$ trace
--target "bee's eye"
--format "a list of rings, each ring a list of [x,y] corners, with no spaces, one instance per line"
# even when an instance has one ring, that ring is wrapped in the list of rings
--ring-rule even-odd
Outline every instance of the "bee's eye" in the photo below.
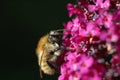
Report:
[[[49,35],[49,39],[48,37],[50,43],[51,41],[53,43],[58,41],[57,37],[54,35]]]
[[[50,35],[57,35],[60,34],[56,31],[52,31],[51,30]]]

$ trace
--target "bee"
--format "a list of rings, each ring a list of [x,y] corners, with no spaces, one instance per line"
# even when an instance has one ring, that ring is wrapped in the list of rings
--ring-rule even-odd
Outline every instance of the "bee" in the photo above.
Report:
[[[38,58],[38,63],[40,67],[40,75],[42,79],[42,70],[43,72],[44,73],[48,75],[54,75],[56,72],[56,70],[58,66],[56,64],[57,59],[58,59],[61,54],[62,49],[61,46],[61,42],[63,31],[63,29],[59,29],[61,30],[55,30],[51,31],[47,34],[45,36],[41,37],[39,41],[36,49],[36,53]]]

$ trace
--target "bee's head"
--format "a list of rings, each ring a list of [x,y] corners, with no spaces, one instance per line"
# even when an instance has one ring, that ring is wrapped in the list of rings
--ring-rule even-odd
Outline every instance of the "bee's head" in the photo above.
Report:
[[[59,43],[59,42],[62,38],[63,32],[63,30],[53,30],[55,31],[50,31],[48,38],[48,41],[52,43],[56,42]]]

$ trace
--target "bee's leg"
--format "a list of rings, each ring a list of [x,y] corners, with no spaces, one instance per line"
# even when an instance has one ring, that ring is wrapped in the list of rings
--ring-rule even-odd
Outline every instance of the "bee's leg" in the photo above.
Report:
[[[43,50],[39,59],[39,63],[40,69],[39,67],[40,71],[40,80],[42,80],[42,76],[43,78],[42,73],[41,67],[42,59],[44,54],[44,50]]]
[[[58,29],[55,31],[62,32],[65,30],[63,29]]]
[[[52,56],[48,59],[48,63],[50,63],[53,67],[57,69],[57,65],[56,64],[57,60],[61,54],[62,51],[61,50],[58,50],[54,51],[55,52],[51,55],[49,56]]]
[[[42,71],[40,69],[40,80],[42,80]]]
[[[57,70],[57,67],[55,62],[53,61],[48,60],[47,62],[50,67],[56,70]]]

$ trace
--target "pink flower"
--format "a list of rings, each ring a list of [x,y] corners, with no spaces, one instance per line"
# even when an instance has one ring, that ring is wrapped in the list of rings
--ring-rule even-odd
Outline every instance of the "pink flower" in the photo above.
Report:
[[[113,16],[113,21],[117,23],[118,24],[119,23],[120,25],[120,9],[117,9],[113,14],[114,18]]]
[[[103,25],[107,28],[111,28],[109,27],[113,26],[113,20],[112,22],[113,16],[111,14],[103,10],[100,10],[99,12],[99,16],[96,22],[98,25]]]
[[[102,9],[108,10],[110,6],[110,0],[104,0],[106,1],[102,0],[98,0],[94,1],[94,3],[96,5],[88,5],[88,8],[90,12],[92,12]]]
[[[75,71],[76,72],[72,72],[69,78],[69,80],[80,80],[80,76],[81,77],[79,72]]]
[[[71,30],[71,35],[75,35],[74,36],[79,33],[78,32],[78,31],[80,27],[80,22],[78,18],[74,18],[76,19],[73,19],[73,26]]]
[[[113,68],[116,69],[116,70],[120,76],[120,56],[119,55],[115,55],[112,59],[111,61],[112,65]]]
[[[70,75],[66,74],[63,74],[59,76],[58,79],[59,80],[69,80],[68,77]]]
[[[93,70],[89,71],[89,73],[83,76],[81,80],[89,80],[87,79],[92,80],[102,80],[101,76],[98,75],[98,72],[97,72]]]
[[[71,21],[69,21],[66,26],[65,25],[66,30],[70,31],[71,30],[73,26],[73,22]]]
[[[69,12],[69,16],[70,18],[73,14],[81,16],[86,16],[83,14],[84,12],[85,11],[80,8],[77,8],[77,7],[70,3],[67,5],[67,8]]]
[[[70,17],[75,13],[75,9],[73,4],[69,3],[68,2],[67,8],[69,11],[69,17]]]
[[[100,34],[100,29],[95,22],[91,21],[89,21],[89,23],[87,25],[87,32],[89,35],[90,37],[90,35],[93,36],[99,36]]]
[[[120,66],[119,63],[120,65],[120,57],[116,55],[116,56],[113,57],[111,61],[114,66],[116,65]]]
[[[110,5],[110,0],[104,0],[106,1],[102,0],[98,0],[95,2],[96,6],[99,6],[101,8],[109,9]]]
[[[92,65],[93,65],[94,61],[92,57],[88,57],[85,55],[81,55],[81,61],[79,62],[80,70],[80,71],[83,75],[83,73],[87,73]]]
[[[68,52],[66,58],[69,62],[74,62],[76,60],[77,54],[76,52]]]
[[[102,31],[100,37],[100,38],[102,41],[113,42],[117,42],[118,40],[118,34],[117,36],[114,32],[110,33],[106,33],[105,31]]]

